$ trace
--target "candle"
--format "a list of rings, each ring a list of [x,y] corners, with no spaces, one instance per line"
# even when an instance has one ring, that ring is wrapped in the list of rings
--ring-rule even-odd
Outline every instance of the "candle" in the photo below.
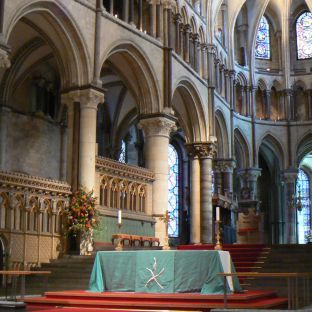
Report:
[[[121,224],[122,222],[122,211],[120,210],[118,210],[118,224]]]
[[[216,221],[220,221],[220,207],[217,206],[216,209]]]

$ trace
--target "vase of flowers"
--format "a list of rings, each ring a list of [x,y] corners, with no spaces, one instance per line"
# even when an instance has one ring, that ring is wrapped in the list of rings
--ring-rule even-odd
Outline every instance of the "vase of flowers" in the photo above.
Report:
[[[69,253],[77,253],[81,255],[86,255],[90,254],[93,250],[93,230],[98,222],[97,217],[97,213],[95,207],[96,198],[94,196],[92,191],[89,192],[81,188],[73,194],[71,198],[70,203],[66,211],[66,232],[69,238]]]

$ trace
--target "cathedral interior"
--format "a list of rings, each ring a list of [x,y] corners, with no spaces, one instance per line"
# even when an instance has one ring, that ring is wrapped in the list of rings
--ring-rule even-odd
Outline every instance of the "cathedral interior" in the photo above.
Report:
[[[122,211],[122,233],[159,237],[162,245],[166,237],[166,224],[161,221],[167,210],[169,214],[168,232],[170,245],[193,244],[211,244],[215,242],[216,207],[220,207],[223,243],[300,244],[305,244],[311,231],[312,123],[312,0],[66,0],[0,0],[0,268],[32,268],[68,252],[68,244],[63,234],[64,213],[72,193],[80,187],[94,191],[101,223],[93,231],[94,246],[110,244],[112,235],[119,232],[117,221],[118,211]]]

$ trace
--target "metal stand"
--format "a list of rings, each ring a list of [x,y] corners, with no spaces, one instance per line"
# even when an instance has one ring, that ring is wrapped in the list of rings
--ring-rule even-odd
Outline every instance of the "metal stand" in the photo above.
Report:
[[[216,250],[223,250],[221,242],[220,238],[221,239],[220,231],[221,221],[215,221],[216,226],[217,224],[216,239],[216,244],[214,248]]]

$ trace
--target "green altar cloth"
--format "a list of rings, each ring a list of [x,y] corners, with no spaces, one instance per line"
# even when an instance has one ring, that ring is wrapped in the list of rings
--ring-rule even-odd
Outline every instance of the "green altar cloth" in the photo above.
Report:
[[[223,278],[216,274],[220,272],[236,272],[228,252],[210,251],[200,251],[160,250],[158,251],[106,251],[97,253],[90,279],[89,290],[98,292],[109,291],[145,292],[158,293],[197,292],[204,294],[223,294]],[[229,292],[234,291],[242,291],[237,277],[231,279],[227,279],[228,283],[227,287]]]

